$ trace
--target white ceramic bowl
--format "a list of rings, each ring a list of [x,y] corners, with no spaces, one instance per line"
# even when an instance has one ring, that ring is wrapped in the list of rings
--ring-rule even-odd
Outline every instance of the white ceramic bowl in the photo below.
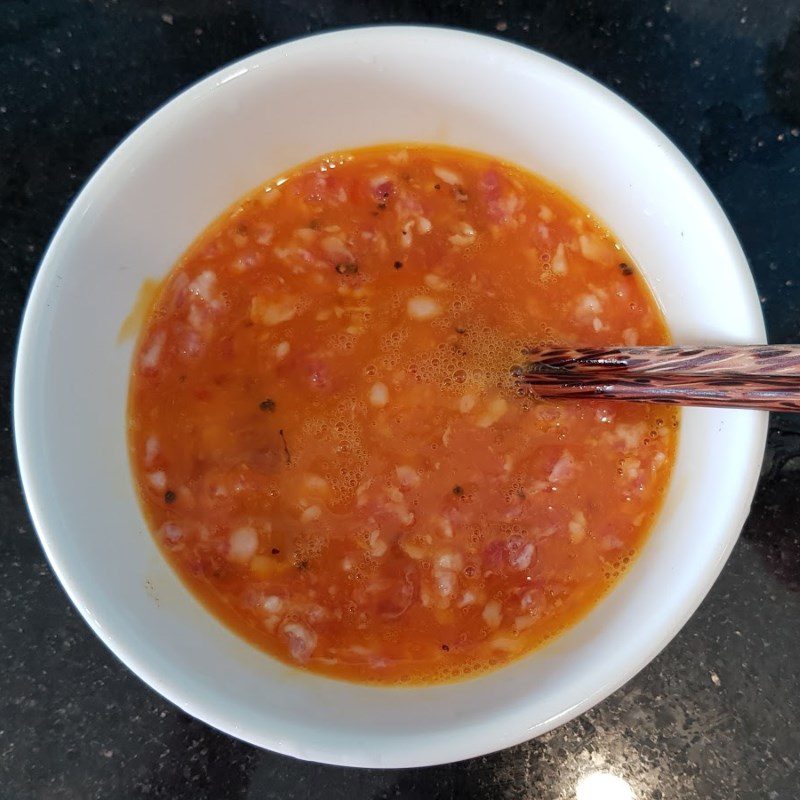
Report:
[[[295,671],[247,645],[201,608],[163,561],[146,528],[132,485],[126,449],[125,410],[132,343],[117,345],[117,334],[144,278],[163,276],[198,233],[235,199],[265,179],[323,152],[389,141],[440,142],[491,153],[546,176],[587,204],[616,232],[645,273],[664,309],[676,342],[760,342],[765,338],[760,306],[743,253],[716,200],[676,148],[634,109],[587,77],[545,56],[490,38],[452,30],[384,27],[349,30],[308,38],[256,53],[204,79],[164,106],[123,142],[89,181],[65,217],[44,258],[25,315],[19,346],[14,393],[15,427],[21,475],[33,519],[51,564],[78,609],[109,648],[149,685],[187,712],[243,740],[293,756],[344,765],[393,767],[434,764],[486,753],[534,737],[585,711],[633,676],[673,637],[702,600],[734,545],[751,503],[764,445],[767,414],[743,411],[692,410],[684,412],[677,463],[663,512],[640,557],[617,587],[583,621],[545,648],[493,674],[457,684],[408,689],[364,687]]]

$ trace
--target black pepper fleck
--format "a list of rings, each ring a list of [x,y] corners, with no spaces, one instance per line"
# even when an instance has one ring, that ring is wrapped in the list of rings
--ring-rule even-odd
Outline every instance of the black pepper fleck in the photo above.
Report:
[[[465,493],[464,492],[463,488],[459,485],[457,485],[453,487],[453,493],[457,496],[461,496]]]
[[[275,547],[274,546],[271,550],[272,555],[276,555],[280,554],[280,552],[279,548]]]
[[[619,264],[619,268],[623,275],[630,276],[634,274],[634,269],[628,263],[623,262]]]
[[[166,490],[164,497],[164,501],[168,504],[175,502],[176,498],[175,492],[171,490]]]
[[[262,401],[259,405],[260,410],[265,411],[273,412],[276,407],[275,401],[271,399],[267,399]]]
[[[283,429],[279,429],[279,433],[283,446],[285,456],[287,465],[291,465],[291,456]]]
[[[449,652],[449,646],[446,644],[442,644],[441,649],[446,652]]]
[[[394,264],[394,268],[397,270],[401,269],[403,266],[403,262],[399,261],[395,261]]]

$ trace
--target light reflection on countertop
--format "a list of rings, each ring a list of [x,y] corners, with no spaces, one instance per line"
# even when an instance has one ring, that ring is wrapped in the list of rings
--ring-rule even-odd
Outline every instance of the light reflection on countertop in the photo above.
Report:
[[[576,800],[635,800],[635,795],[628,782],[614,773],[597,771],[587,774],[578,780],[575,787],[575,794]]]

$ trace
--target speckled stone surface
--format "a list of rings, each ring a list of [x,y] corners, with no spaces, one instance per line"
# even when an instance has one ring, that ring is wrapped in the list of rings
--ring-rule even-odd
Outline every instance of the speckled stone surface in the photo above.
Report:
[[[119,139],[171,94],[222,64],[270,43],[332,27],[371,22],[431,22],[487,31],[549,52],[594,76],[637,106],[667,132],[707,179],[739,233],[756,277],[772,340],[798,342],[800,333],[800,0],[742,3],[729,0],[485,0],[377,0],[363,4],[347,0],[119,0],[0,0],[0,405],[0,798],[222,800],[237,798],[575,798],[577,781],[591,772],[612,772],[628,782],[637,800],[706,798],[796,800],[800,791],[800,417],[773,417],[761,483],[750,519],[724,573],[690,623],[657,659],[621,690],[582,717],[533,742],[483,758],[425,770],[361,771],[306,764],[246,746],[186,716],[156,695],[114,659],[73,610],[44,560],[20,494],[11,435],[10,381],[16,335],[26,293],[48,238],[83,181]],[[586,795],[578,800],[616,800],[617,795]]]

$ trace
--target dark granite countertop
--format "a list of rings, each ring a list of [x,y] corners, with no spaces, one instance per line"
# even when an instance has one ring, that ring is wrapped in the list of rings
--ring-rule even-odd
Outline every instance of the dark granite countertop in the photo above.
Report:
[[[763,474],[750,519],[723,574],[691,622],[657,659],[612,697],[578,719],[532,742],[489,756],[448,766],[408,771],[359,771],[303,763],[242,744],[188,717],[155,694],[115,660],[73,610],[43,557],[20,493],[11,434],[10,382],[16,335],[28,287],[50,234],[80,185],[111,148],[140,120],[177,90],[226,62],[272,42],[333,27],[372,22],[430,22],[490,32],[555,55],[594,76],[633,103],[667,132],[706,178],[733,222],[753,267],[772,341],[799,341],[800,330],[800,1],[666,0],[372,0],[102,0],[0,0],[0,399],[3,423],[0,446],[0,799],[211,798],[574,798],[576,781],[590,771],[611,771],[628,781],[637,799],[700,798],[795,800],[800,791],[800,417],[773,416]]]

